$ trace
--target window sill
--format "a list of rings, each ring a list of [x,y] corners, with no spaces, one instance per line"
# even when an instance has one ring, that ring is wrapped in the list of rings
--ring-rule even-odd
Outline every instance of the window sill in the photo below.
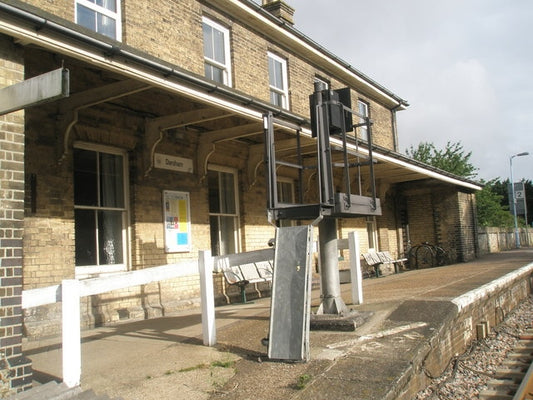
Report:
[[[115,273],[128,271],[126,265],[120,264],[115,265],[97,266],[91,266],[75,267],[75,279],[85,279],[94,278],[102,275]]]

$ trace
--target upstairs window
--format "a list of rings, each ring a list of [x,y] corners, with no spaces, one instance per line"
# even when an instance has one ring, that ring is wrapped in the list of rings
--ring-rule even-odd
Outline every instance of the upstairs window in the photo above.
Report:
[[[366,122],[364,117],[369,117],[369,106],[366,102],[359,100],[358,103],[358,112],[362,117],[361,116],[358,123],[362,123]],[[362,126],[358,128],[357,129],[359,138],[365,141],[368,141],[368,129],[366,126]]]
[[[274,105],[283,108],[288,109],[288,91],[287,68],[287,64],[286,60],[272,53],[268,53],[269,80],[270,94],[270,102]]]
[[[121,41],[121,27],[120,4],[120,0],[75,0],[75,17],[76,23],[98,33],[102,34],[116,40]]]
[[[210,79],[231,87],[231,72],[229,34],[229,30],[209,19],[204,17],[203,22],[204,66],[205,76]]]
[[[324,79],[321,78],[317,76],[315,76],[314,81],[316,83],[321,83],[322,85],[325,89],[329,89],[330,87],[330,83]]]

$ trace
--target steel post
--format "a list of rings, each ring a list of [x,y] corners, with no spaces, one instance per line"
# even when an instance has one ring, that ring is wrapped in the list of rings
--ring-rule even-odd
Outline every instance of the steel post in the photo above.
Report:
[[[516,248],[520,248],[521,247],[519,230],[518,227],[517,213],[516,206],[516,200],[514,180],[513,173],[513,163],[512,165],[513,158],[517,156],[518,155],[514,155],[510,157],[510,182],[512,198],[512,208],[514,221],[515,243]]]
[[[318,225],[319,233],[319,248],[321,272],[321,295],[322,301],[316,314],[343,314],[348,310],[341,296],[339,272],[338,269],[337,238],[336,219],[332,218],[323,218]]]

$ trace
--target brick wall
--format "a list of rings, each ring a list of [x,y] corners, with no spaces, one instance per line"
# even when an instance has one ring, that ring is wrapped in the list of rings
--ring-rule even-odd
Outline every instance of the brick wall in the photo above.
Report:
[[[206,16],[218,22],[230,30],[233,79],[233,88],[269,102],[269,84],[267,51],[272,51],[287,60],[289,88],[289,101],[291,111],[305,116],[309,115],[308,97],[313,92],[314,78],[318,76],[329,81],[332,89],[339,89],[350,85],[335,78],[332,73],[316,65],[311,65],[305,55],[294,53],[291,49],[272,42],[272,39],[255,28],[197,0],[183,0],[179,1],[163,0],[145,2],[122,0],[123,43],[162,60],[199,75],[204,75],[202,16]],[[389,109],[364,93],[352,89],[352,108],[357,109],[357,99],[370,103],[370,115],[373,120],[374,143],[392,149],[394,142],[392,128],[392,115]],[[25,2],[65,19],[70,22],[74,22],[74,1],[62,0],[56,3],[44,0],[26,0]]]
[[[147,115],[151,109],[171,113],[174,99],[156,94],[139,98],[138,104],[130,100],[129,109],[106,104],[80,110],[77,123],[71,133],[71,141],[95,143],[129,151],[130,237],[131,269],[139,269],[188,260],[196,260],[198,251],[210,248],[210,236],[207,180],[202,178],[203,170],[192,173],[175,172],[155,168],[145,177],[142,159],[145,151],[138,137],[143,132],[145,120],[143,116],[129,110],[143,110]],[[25,234],[24,239],[25,289],[49,286],[74,277],[74,246],[72,149],[60,163],[56,139],[57,132],[58,104],[52,103],[28,110],[26,121],[26,173],[34,184],[28,184],[25,199]],[[133,319],[157,316],[199,304],[199,283],[196,276],[93,296],[83,300],[83,328],[128,318]],[[263,172],[260,168],[257,182],[252,186],[247,173],[248,146],[233,142],[222,142],[215,145],[216,150],[209,159],[209,163],[234,168],[238,170],[242,251],[247,251],[266,247],[268,240],[274,236],[274,229],[267,221],[265,208],[266,200]],[[162,194],[165,189],[189,192],[191,209],[192,248],[190,252],[166,253],[164,247],[163,210]],[[60,305],[51,305],[25,310],[25,334],[30,338],[60,333]],[[196,160],[196,152],[202,135],[195,133],[173,132],[166,133],[155,151]],[[39,51],[26,52],[28,70],[33,76],[54,67],[55,56]],[[66,64],[70,66],[72,85],[77,89],[101,85],[100,78],[89,70],[78,68],[68,60]]]
[[[477,219],[476,210],[475,195],[461,192],[458,192],[458,199],[460,212],[459,221],[458,232],[460,232],[462,239],[462,243],[460,249],[460,261],[469,261],[475,259],[479,251],[478,250]]]
[[[432,214],[431,191],[429,190],[419,189],[415,191],[410,191],[407,197],[407,203],[409,226],[411,244],[414,245],[427,241],[435,244],[435,235]]]
[[[450,360],[465,352],[473,341],[477,339],[476,325],[486,321],[491,328],[500,323],[515,307],[530,296],[531,292],[529,277],[525,276],[507,284],[501,285],[499,289],[481,296],[476,296],[477,300],[460,311],[452,304],[456,311],[451,313],[449,318],[443,321],[442,325],[434,334],[425,346],[425,352],[420,354],[417,360],[408,373],[409,377],[404,379],[405,387],[398,387],[394,398],[407,399],[413,398],[419,390],[428,386],[432,377],[440,376],[449,365]],[[442,302],[436,302],[435,307],[442,306]]]
[[[440,246],[447,251],[449,263],[468,261],[474,259],[477,253],[477,242],[475,204],[475,194],[461,192],[444,184],[429,183],[425,186],[419,183],[403,184],[401,191],[406,212],[411,243],[412,247],[426,241]]]
[[[0,397],[31,386],[31,362],[22,355],[22,319],[21,298],[23,274],[23,260],[22,247],[24,204],[24,112],[20,111],[0,116],[0,284]],[[22,52],[18,49],[4,36],[0,36],[0,88],[11,85],[24,80],[24,67],[22,61]]]
[[[140,49],[156,57],[203,76],[204,67],[203,62],[203,36],[201,19],[202,15],[200,2],[193,0],[182,0],[178,1],[160,0],[146,2],[123,0],[123,42],[131,47]]]
[[[79,141],[109,146],[127,151],[130,169],[129,252],[132,258],[129,268],[139,269],[186,260],[196,259],[198,250],[210,248],[208,189],[201,170],[191,174],[154,169],[145,177],[145,123],[150,118],[191,109],[188,100],[156,89],[125,99],[119,99],[80,110],[77,121],[70,135],[66,157],[59,162],[65,132],[58,130],[57,122],[64,118],[56,102],[33,108],[26,113],[26,137],[25,174],[30,178],[27,184],[24,227],[24,287],[28,289],[56,284],[65,279],[75,277],[74,248],[72,142]],[[288,59],[291,108],[297,113],[308,115],[308,96],[312,92],[315,75],[329,80],[333,89],[344,87],[345,83],[335,79],[326,71],[308,63],[303,56],[294,54],[290,49],[270,43],[268,37],[221,12],[209,9],[199,1],[187,0],[178,2],[161,0],[140,5],[123,1],[124,43],[199,74],[203,73],[201,15],[208,15],[231,29],[234,88],[268,101],[269,96],[268,85],[267,50],[273,51]],[[84,327],[128,318],[161,315],[165,312],[196,304],[200,288],[195,278],[189,278],[114,292],[84,300]],[[265,205],[266,199],[263,171],[259,172],[256,182],[251,181],[247,169],[248,145],[229,141],[216,144],[214,153],[205,162],[234,168],[239,171],[240,238],[243,252],[264,247],[275,232],[266,219]],[[193,245],[189,253],[165,253],[164,246],[162,199],[163,189],[190,192]],[[25,53],[26,74],[30,76],[55,68],[64,60],[71,73],[71,88],[74,93],[114,81],[112,74],[71,59],[28,47]],[[207,132],[175,129],[165,133],[154,150],[196,160],[199,144]],[[358,97],[369,102],[374,121],[375,142],[384,146],[392,146],[391,112],[385,106],[372,100],[366,94],[352,91],[352,103],[355,108]],[[59,331],[59,307],[55,305],[25,311],[26,333],[30,336]],[[394,253],[399,251],[394,209],[386,208],[377,225],[382,237],[381,247]],[[72,22],[73,16],[73,2],[30,1]],[[419,224],[420,240],[426,240],[433,227],[433,217],[413,211],[413,225]],[[354,228],[361,232],[362,251],[368,248],[365,220],[361,218],[356,220],[343,220],[340,231],[344,233]],[[432,207],[426,191],[410,199],[412,207]]]

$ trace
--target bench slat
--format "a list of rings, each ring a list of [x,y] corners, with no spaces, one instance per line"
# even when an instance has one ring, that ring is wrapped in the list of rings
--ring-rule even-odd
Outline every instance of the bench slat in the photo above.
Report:
[[[256,262],[255,264],[259,273],[261,277],[267,281],[271,281],[272,279],[273,273],[273,269],[272,265],[270,261],[262,261],[260,262]]]
[[[243,278],[250,283],[260,282],[264,281],[264,280],[260,275],[254,263],[247,263],[239,266],[240,269],[242,274]]]
[[[368,253],[364,253],[363,257],[368,265],[374,268],[378,277],[379,275],[379,266],[383,264],[393,264],[396,273],[398,273],[400,268],[400,264],[408,260],[405,258],[393,259],[389,251],[376,252],[375,250],[369,249]]]
[[[224,276],[226,280],[230,285],[234,284],[238,284],[240,282],[244,281],[244,278],[239,268],[237,267],[229,267],[223,271]]]

